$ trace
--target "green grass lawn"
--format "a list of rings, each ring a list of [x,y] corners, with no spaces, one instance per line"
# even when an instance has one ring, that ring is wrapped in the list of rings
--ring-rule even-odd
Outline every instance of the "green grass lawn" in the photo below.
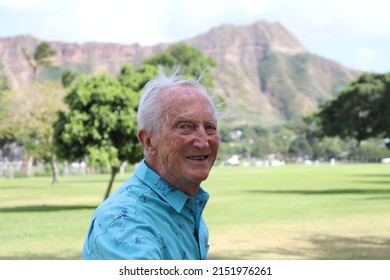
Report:
[[[209,259],[390,259],[390,165],[378,164],[332,165],[322,164],[318,166],[288,165],[280,167],[257,168],[253,167],[215,167],[203,186],[210,194],[210,200],[206,208],[204,215],[210,231]],[[50,185],[51,179],[47,177],[0,179],[0,259],[79,259],[81,250],[93,210],[102,200],[110,175],[89,175],[87,176],[63,176],[57,188]],[[124,176],[117,176],[114,189],[120,186],[130,174]]]

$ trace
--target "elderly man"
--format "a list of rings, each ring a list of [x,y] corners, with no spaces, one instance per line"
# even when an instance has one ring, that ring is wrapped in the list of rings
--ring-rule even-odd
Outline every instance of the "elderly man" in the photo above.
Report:
[[[207,259],[208,246],[208,229],[201,215],[210,195],[200,187],[201,182],[206,180],[216,159],[219,145],[216,110],[212,100],[203,86],[196,80],[184,80],[174,71],[169,77],[161,73],[144,87],[138,110],[138,139],[144,148],[145,158],[138,166],[133,176],[128,180],[113,194],[97,208],[93,216],[82,254],[82,259],[131,259],[168,260]]]

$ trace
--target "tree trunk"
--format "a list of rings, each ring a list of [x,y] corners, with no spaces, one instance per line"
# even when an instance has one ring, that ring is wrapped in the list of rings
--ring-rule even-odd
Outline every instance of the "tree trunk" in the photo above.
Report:
[[[28,156],[27,169],[27,176],[31,177],[33,174],[33,156],[31,155]]]
[[[53,175],[52,182],[52,183],[55,187],[59,182],[59,170],[57,160],[55,155],[54,154],[51,158],[51,163]]]
[[[34,84],[36,80],[37,74],[37,67],[35,66],[32,67],[33,72],[32,75],[32,79],[31,84]]]
[[[111,177],[108,185],[107,190],[104,197],[103,201],[107,199],[109,197],[111,190],[115,177],[119,170],[119,167],[113,166],[111,168]]]

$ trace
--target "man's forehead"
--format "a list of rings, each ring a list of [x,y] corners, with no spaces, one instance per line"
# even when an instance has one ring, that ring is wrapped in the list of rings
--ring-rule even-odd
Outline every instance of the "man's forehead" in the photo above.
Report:
[[[181,106],[181,104],[186,104],[190,106],[196,102],[196,101],[208,103],[212,108],[212,104],[210,104],[210,101],[201,90],[195,87],[189,86],[176,86],[165,90],[161,94],[162,106],[166,109],[177,106]]]
[[[163,90],[161,93],[162,98],[165,99],[171,99],[180,98],[187,99],[189,95],[200,96],[204,96],[202,92],[196,87],[189,85],[175,85],[177,86],[172,86]]]
[[[198,89],[194,87],[186,86],[188,87],[181,87],[171,88],[163,92],[161,96],[162,100],[163,100],[162,104],[165,117],[170,122],[175,122],[179,119],[184,120],[198,120],[201,118],[207,119],[207,121],[216,121],[214,111],[209,99]]]

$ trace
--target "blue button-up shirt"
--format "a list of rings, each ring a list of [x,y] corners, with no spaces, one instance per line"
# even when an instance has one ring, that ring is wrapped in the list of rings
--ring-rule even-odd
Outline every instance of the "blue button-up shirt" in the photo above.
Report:
[[[114,193],[95,210],[91,222],[89,231],[83,248],[82,259],[130,259],[139,260],[143,259],[156,260],[186,260],[207,259],[208,245],[208,230],[202,216],[203,210],[210,196],[201,187],[194,197],[189,196],[174,187],[152,170],[142,161],[132,176]]]

